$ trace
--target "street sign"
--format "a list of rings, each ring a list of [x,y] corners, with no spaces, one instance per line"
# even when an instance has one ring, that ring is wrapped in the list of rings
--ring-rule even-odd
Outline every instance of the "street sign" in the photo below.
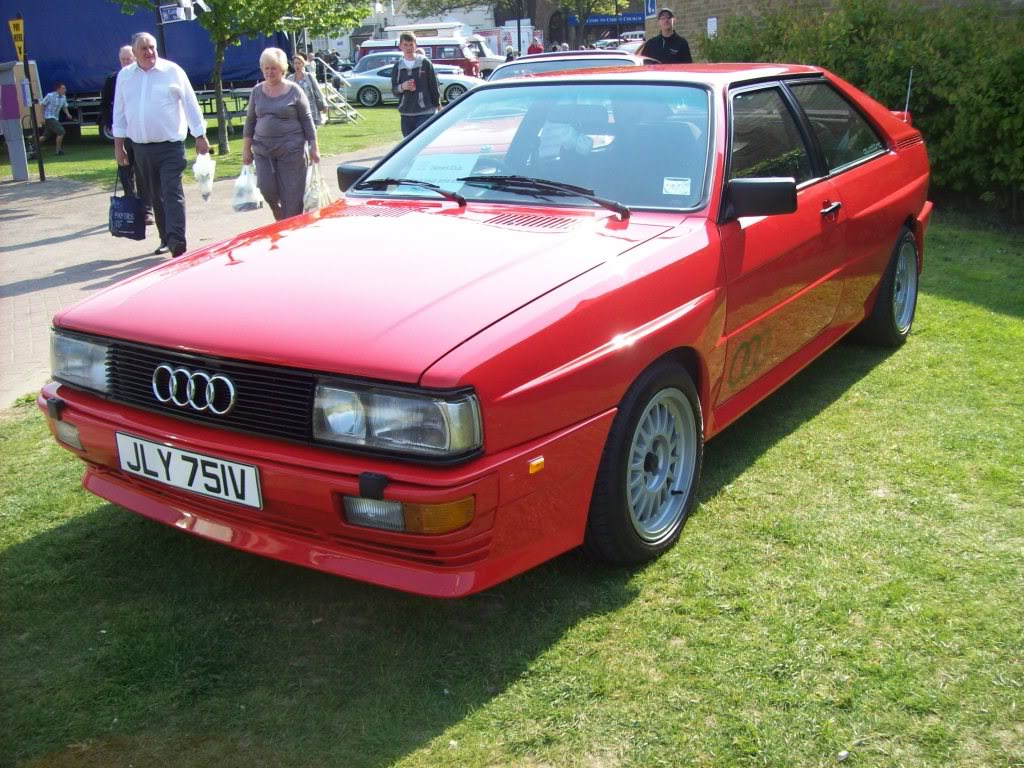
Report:
[[[162,25],[181,21],[186,21],[185,9],[176,4],[174,5],[161,5],[159,8],[161,21]]]
[[[19,61],[23,61],[25,56],[24,41],[24,21],[21,19],[10,19],[8,23]]]
[[[645,14],[646,18],[650,18],[656,16],[657,12],[657,0],[645,0]]]

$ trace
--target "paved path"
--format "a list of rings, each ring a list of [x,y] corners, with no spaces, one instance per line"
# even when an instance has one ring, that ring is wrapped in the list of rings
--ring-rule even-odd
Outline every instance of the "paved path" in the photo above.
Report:
[[[148,240],[138,241],[110,237],[106,227],[110,189],[52,177],[45,182],[0,182],[0,408],[9,407],[17,398],[39,389],[49,378],[49,331],[52,314],[100,289],[167,259],[152,254],[159,242],[155,227],[147,227]],[[216,181],[210,201],[203,201],[195,184],[185,184],[189,249],[193,249],[271,222],[273,216],[265,209],[238,214],[230,206],[233,177]],[[369,163],[392,148],[388,144],[324,159],[325,170],[341,162]]]

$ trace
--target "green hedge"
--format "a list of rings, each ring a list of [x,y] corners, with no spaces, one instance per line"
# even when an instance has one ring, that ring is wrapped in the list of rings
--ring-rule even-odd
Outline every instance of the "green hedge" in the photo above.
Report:
[[[1024,186],[1024,13],[1003,11],[989,2],[931,11],[901,0],[837,0],[824,12],[819,2],[799,2],[780,8],[777,3],[762,2],[759,17],[738,17],[722,23],[716,37],[700,39],[701,50],[710,62],[755,61],[819,64],[846,79],[892,109],[904,109],[909,69],[915,69],[910,106],[914,125],[922,130],[928,143],[934,187],[966,194],[1001,207],[1020,219]]]

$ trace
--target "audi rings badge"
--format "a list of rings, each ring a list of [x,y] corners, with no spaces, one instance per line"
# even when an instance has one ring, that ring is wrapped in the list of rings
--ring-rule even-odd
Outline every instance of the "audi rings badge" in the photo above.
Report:
[[[212,374],[202,371],[193,371],[183,367],[175,368],[168,364],[161,364],[154,371],[152,377],[152,390],[157,400],[162,403],[169,403],[181,407],[189,407],[198,412],[207,411],[215,415],[224,415],[232,409],[236,402],[236,390],[231,380],[220,374]]]

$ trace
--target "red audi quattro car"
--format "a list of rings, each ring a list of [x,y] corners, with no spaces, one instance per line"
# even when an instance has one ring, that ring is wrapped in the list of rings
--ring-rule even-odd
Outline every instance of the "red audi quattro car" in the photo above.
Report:
[[[929,164],[922,138],[905,114],[892,112],[821,68],[777,64],[600,69],[485,84],[449,106],[372,168],[339,166],[345,197],[330,207],[203,248],[98,293],[54,317],[52,343],[53,380],[37,398],[56,439],[86,463],[84,487],[130,511],[248,552],[418,594],[450,598],[482,590],[577,546],[608,562],[637,563],[656,557],[676,542],[696,497],[705,443],[851,331],[882,345],[901,345],[912,328],[928,217]]]

